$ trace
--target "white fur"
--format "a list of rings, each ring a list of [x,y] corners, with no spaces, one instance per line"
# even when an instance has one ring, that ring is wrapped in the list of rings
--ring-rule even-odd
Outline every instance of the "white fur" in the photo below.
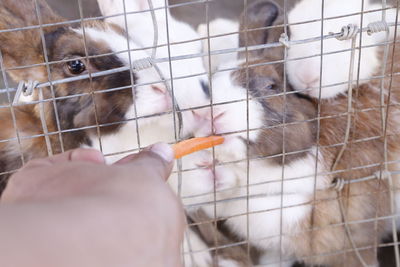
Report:
[[[313,97],[319,97],[319,90],[320,79],[322,83],[321,98],[332,98],[348,90],[348,86],[351,51],[341,52],[339,51],[351,49],[351,40],[342,41],[332,38],[323,41],[323,53],[335,53],[323,56],[322,71],[322,80],[320,76],[321,60],[321,42],[317,41],[301,44],[295,44],[291,46],[288,52],[288,60],[287,67],[289,80],[294,87],[298,90]],[[321,9],[322,0],[302,0],[290,11],[288,16],[289,24],[302,23],[290,26],[291,40],[294,41],[302,40],[321,36],[321,21],[309,22],[307,21],[317,20],[322,18]],[[327,35],[331,32],[340,32],[342,27],[350,24],[354,24],[360,26],[361,15],[346,16],[341,18],[329,19],[328,18],[356,13],[360,13],[362,9],[361,5],[363,1],[353,0],[337,0],[333,1],[325,1],[324,12],[323,34]],[[380,62],[378,58],[379,44],[386,41],[386,33],[382,32],[373,34],[370,36],[366,33],[362,33],[362,46],[374,46],[361,48],[360,72],[359,75],[360,80],[365,79],[369,79],[378,69]],[[365,13],[363,17],[363,27],[366,27],[370,22],[382,21],[382,11],[377,11],[370,13]],[[381,4],[371,4],[369,0],[365,0],[364,10],[369,11],[383,8]],[[396,13],[395,9],[386,10],[386,17],[388,22],[395,22]],[[357,69],[359,57],[359,50],[355,50],[355,62],[354,73],[352,80],[357,80]],[[391,39],[394,33],[394,27],[390,27]],[[357,48],[359,44],[359,34],[356,41]],[[311,56],[313,57],[305,59],[300,58]],[[345,84],[335,85],[338,83],[343,83]]]
[[[188,267],[208,267],[212,266],[212,257],[209,248],[199,237],[193,230],[189,229],[185,233],[185,238],[183,242],[184,265]],[[242,266],[235,261],[218,256],[218,267],[238,267]]]
[[[239,47],[239,23],[235,21],[224,19],[219,18],[209,22],[208,28],[206,24],[202,24],[198,26],[197,32],[199,33],[200,37],[205,38],[202,42],[203,50],[204,52],[208,53],[208,51],[213,52],[225,49],[234,49]],[[236,50],[235,52],[212,55],[211,58],[211,70],[208,69],[210,64],[208,56],[203,58],[204,65],[206,69],[214,73],[221,64],[225,62],[235,62],[233,61],[237,56]],[[224,36],[217,36],[222,35]]]
[[[241,265],[237,262],[233,260],[221,258],[222,259],[218,259],[218,266],[221,267],[240,267],[243,265]]]
[[[295,262],[295,260],[289,257],[290,258],[285,257],[282,255],[280,255],[279,251],[271,251],[271,250],[266,253],[262,254],[259,260],[259,264],[266,267],[291,267]]]
[[[185,233],[185,237],[183,243],[184,262],[184,266],[189,267],[208,267],[213,266],[212,264],[213,260],[208,246],[204,243],[194,231],[189,228]],[[218,255],[218,267],[239,267],[244,266],[235,261],[230,259],[226,259]]]
[[[156,58],[168,59],[170,57],[194,55],[201,53],[201,42],[198,40],[199,36],[188,24],[178,21],[171,16],[169,11],[165,15],[164,0],[153,0],[154,8],[159,8],[155,12],[158,28],[158,45]],[[158,64],[165,78],[170,79],[172,71],[174,94],[181,108],[190,108],[209,104],[209,100],[205,96],[200,83],[202,81],[207,83],[207,78],[205,70],[200,57],[178,60],[172,60],[171,63],[165,62]],[[126,16],[128,26],[127,31],[131,39],[142,47],[153,47],[153,24],[150,12],[144,13],[135,13]],[[112,15],[124,13],[123,0],[97,0],[102,11],[103,15]],[[126,12],[144,11],[140,8],[148,9],[147,0],[125,0]],[[108,22],[114,23],[125,29],[125,15],[105,19]],[[150,55],[151,49],[146,49],[148,56]],[[198,75],[193,77],[186,77],[191,75]],[[185,42],[178,44],[173,44],[177,42]],[[168,19],[168,32],[167,29],[167,17]]]
[[[185,266],[192,267],[206,267],[211,266],[212,258],[210,251],[208,250],[208,246],[204,243],[194,231],[189,228],[185,233],[185,237],[183,242],[183,246],[184,260]],[[195,249],[192,248],[197,248]]]

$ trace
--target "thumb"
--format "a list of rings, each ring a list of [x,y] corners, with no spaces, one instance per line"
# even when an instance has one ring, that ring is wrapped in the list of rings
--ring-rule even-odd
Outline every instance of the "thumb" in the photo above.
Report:
[[[163,180],[167,180],[171,174],[173,168],[174,160],[174,152],[171,146],[167,144],[163,143],[157,143],[153,145],[136,154],[130,155],[113,164],[116,165],[123,165],[133,169],[135,173],[142,172],[147,173],[151,172],[155,175],[160,176]]]

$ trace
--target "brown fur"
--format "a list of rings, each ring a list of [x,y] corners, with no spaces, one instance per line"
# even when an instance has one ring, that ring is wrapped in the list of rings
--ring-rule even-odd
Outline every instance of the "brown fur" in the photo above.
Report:
[[[27,66],[39,63],[44,63],[44,58],[40,33],[40,29],[36,28],[31,30],[16,30],[4,33],[0,33],[0,46],[3,57],[5,67],[9,68],[21,66]],[[9,0],[0,0],[0,30],[10,30],[22,27],[26,27],[40,24],[36,13],[36,7],[33,0],[23,0],[19,1]],[[41,81],[46,79],[46,71],[44,66],[32,67],[21,70],[9,71],[9,74],[16,80],[26,80],[34,78]],[[51,23],[63,21],[63,19],[53,12],[46,2],[42,0],[37,0],[42,23]],[[52,31],[55,27],[43,27],[44,34]]]
[[[310,101],[292,93],[284,96],[283,89],[282,75],[275,65],[265,65],[265,60],[257,60],[252,62],[248,65],[257,65],[254,67],[247,67],[243,65],[244,68],[233,73],[233,77],[237,83],[248,89],[253,97],[258,98],[264,108],[265,116],[265,128],[262,132],[256,143],[250,147],[253,155],[258,156],[271,157],[272,161],[278,164],[287,164],[305,155],[304,151],[314,144],[315,128],[315,121],[308,121],[314,119],[316,115],[315,105]],[[269,84],[273,84],[272,89],[263,90],[264,86]],[[284,145],[287,154],[283,160],[282,149]],[[246,74],[249,78],[247,83]],[[283,127],[283,123],[288,124]],[[265,73],[269,74],[267,77]]]
[[[272,65],[260,65],[283,58],[283,48],[273,48],[248,54],[249,61],[242,67],[251,66],[251,68],[238,71],[234,76],[238,83],[249,89],[251,97],[266,97],[259,100],[263,105],[267,119],[266,128],[260,136],[258,142],[251,147],[257,156],[281,155],[285,143],[285,153],[299,151],[309,148],[318,144],[322,160],[319,164],[323,164],[326,169],[331,169],[342,147],[347,126],[347,96],[340,96],[332,100],[324,100],[319,102],[294,94],[288,83],[286,87],[287,97],[270,95],[284,93],[284,84],[283,65],[279,63]],[[347,185],[339,192],[332,190],[317,191],[309,204],[313,206],[312,214],[299,224],[298,232],[285,237],[292,246],[296,257],[308,264],[315,265],[342,266],[362,266],[354,252],[342,252],[347,249],[352,250],[343,223],[339,198],[340,194],[348,222],[367,220],[372,222],[350,224],[350,230],[357,248],[368,248],[359,252],[368,265],[377,264],[376,247],[379,242],[387,222],[383,220],[374,223],[376,218],[389,214],[388,184],[386,180],[373,180]],[[349,143],[337,167],[342,172],[330,175],[331,179],[340,178],[348,180],[372,175],[381,168],[384,158],[384,141],[381,124],[379,79],[356,88],[353,93],[353,109]],[[397,118],[398,106],[392,105],[388,111],[387,139],[388,153],[388,160],[394,160],[400,151],[398,139],[399,129]],[[247,37],[247,45],[259,45],[262,40],[277,42],[281,32],[275,29],[272,31],[264,30],[263,39],[257,36]],[[389,62],[387,68],[388,73],[399,72],[400,48],[395,48],[395,54],[390,55],[394,63],[393,71]],[[395,105],[399,98],[399,81],[395,78],[392,86],[390,103]],[[249,25],[240,28],[256,29],[271,25],[262,24],[268,20],[251,18]],[[247,17],[259,16],[259,12],[253,13],[254,6],[249,6]],[[318,121],[317,115],[318,103],[321,109],[319,131],[317,131]],[[268,84],[272,80],[275,87],[266,89],[261,83]],[[282,125],[284,121],[292,124],[285,127],[285,139],[283,139],[283,129]],[[282,165],[281,157],[277,160],[266,159]],[[278,26],[282,21],[282,16],[273,23]],[[252,88],[250,84],[258,84],[258,88]],[[246,37],[243,32],[240,37],[243,41]],[[385,105],[390,102],[385,95]],[[265,7],[271,4],[265,1]],[[386,78],[386,89],[389,84]]]
[[[44,137],[29,138],[30,136],[43,135],[40,119],[35,115],[34,106],[29,105],[27,106],[19,107],[13,109],[16,121],[16,130],[14,127],[11,109],[7,108],[0,109],[0,120],[2,123],[2,129],[0,132],[0,140],[10,140],[5,142],[0,142],[0,193],[6,183],[6,179],[10,176],[11,172],[18,170],[23,164],[23,160],[26,162],[33,158],[38,158],[47,156],[46,144]],[[52,135],[51,138],[53,146],[52,147],[55,153],[60,152],[60,147],[58,139],[56,135]],[[50,132],[55,132],[55,124],[47,124],[48,128]],[[20,138],[20,143],[17,139],[17,131]]]
[[[214,222],[212,222],[212,218],[210,218],[200,209],[190,213],[190,221],[196,222],[196,226],[192,226],[191,228],[196,231],[205,243],[210,247],[223,247],[212,251],[213,257],[214,266],[218,266],[217,263],[219,258],[229,259],[234,261],[239,266],[247,267],[248,266],[252,266],[251,259],[247,250],[247,246],[243,245],[229,246],[229,245],[238,241],[233,238],[229,236],[229,234],[220,230],[216,228]]]
[[[381,81],[375,80],[355,90],[353,94],[355,112],[352,117],[352,128],[348,147],[339,162],[337,170],[344,170],[339,174],[332,176],[347,179],[354,179],[372,175],[379,170],[384,160],[384,141],[381,123],[381,117],[379,85]],[[368,247],[379,244],[387,222],[383,220],[378,221],[375,232],[374,219],[389,214],[388,184],[386,180],[381,181],[376,179],[346,186],[341,192],[348,221],[369,220],[373,222],[353,224],[350,228],[357,247]],[[320,230],[313,230],[303,241],[298,254],[308,257],[325,253],[339,252],[344,249],[351,249],[342,226],[334,227],[333,224],[341,224],[342,220],[338,204],[337,193],[333,190],[317,191],[313,215],[303,225],[304,229],[320,228]],[[320,142],[322,156],[329,169],[333,164],[342,146],[331,146],[343,143],[345,130],[347,126],[347,115],[343,115],[347,110],[347,96],[342,96],[330,101],[321,101],[321,117],[336,116],[332,118],[325,118],[321,120]],[[387,131],[388,161],[395,160],[400,150],[399,145],[398,106],[394,105],[389,108]],[[322,256],[305,260],[311,264],[330,264],[336,266],[361,266],[354,253],[350,252],[326,257]],[[377,264],[376,249],[372,247],[361,252],[364,259],[368,264]],[[391,104],[397,103],[399,96],[398,82],[396,77],[391,90]],[[400,49],[396,47],[395,54],[389,55],[395,63],[393,72],[399,72]],[[388,73],[392,73],[390,61],[387,67]],[[388,97],[385,97],[385,105],[389,104]],[[308,240],[308,246],[304,246],[304,240]],[[365,167],[374,164],[378,166],[370,167]],[[396,167],[389,165],[389,169]],[[389,88],[387,82],[385,88]]]

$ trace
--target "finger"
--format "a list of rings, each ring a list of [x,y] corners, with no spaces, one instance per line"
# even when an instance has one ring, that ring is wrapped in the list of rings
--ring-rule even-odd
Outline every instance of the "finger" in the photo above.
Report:
[[[94,149],[82,148],[77,148],[79,149],[71,150],[66,152],[49,158],[50,161],[54,164],[67,161],[79,161],[97,163],[102,164],[105,162],[104,157],[100,151]]]
[[[95,163],[100,164],[104,164],[104,157],[100,151],[93,149],[78,148],[80,149],[71,150],[61,154],[46,158],[34,160],[28,163],[25,167],[25,169],[28,168],[48,166],[54,165],[60,163],[71,161],[78,161]]]
[[[114,165],[120,165],[128,163],[132,161],[139,156],[140,156],[140,153],[134,153],[136,154],[132,154],[125,157],[121,159],[114,163]]]
[[[134,169],[136,173],[143,171],[146,169],[151,170],[160,175],[162,179],[167,180],[169,177],[172,171],[174,160],[174,152],[169,144],[161,143],[157,143],[147,148],[139,153],[127,156],[114,164],[118,165],[122,165],[130,167]]]

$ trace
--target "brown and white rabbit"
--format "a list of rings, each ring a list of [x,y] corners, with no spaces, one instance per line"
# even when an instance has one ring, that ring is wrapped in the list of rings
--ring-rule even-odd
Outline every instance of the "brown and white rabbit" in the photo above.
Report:
[[[347,184],[338,192],[330,185],[337,177],[347,181],[373,175],[380,170],[385,158],[384,140],[382,130],[379,79],[354,90],[352,120],[348,144],[333,174],[331,170],[345,140],[347,124],[347,96],[343,95],[333,100],[317,102],[294,93],[288,83],[285,88],[284,66],[281,62],[271,63],[283,58],[283,48],[257,50],[249,54],[249,61],[240,64],[242,69],[234,71],[230,70],[216,73],[213,78],[213,102],[217,104],[213,124],[215,133],[227,135],[227,143],[215,148],[215,160],[212,153],[202,152],[204,159],[202,177],[188,174],[182,177],[181,193],[185,204],[196,209],[200,207],[209,216],[216,214],[235,234],[266,253],[259,262],[273,266],[290,266],[295,259],[311,265],[346,266],[363,266],[353,249],[349,239],[351,237],[363,260],[367,265],[377,266],[376,247],[385,231],[388,221],[378,218],[389,214],[388,183],[384,180],[374,179]],[[386,136],[389,161],[396,160],[399,153],[398,99],[398,82],[394,76],[390,100],[385,89],[385,104],[389,104]],[[246,28],[252,29],[282,24],[279,8],[271,1],[256,1],[247,8],[248,19]],[[257,45],[267,42],[277,42],[283,27],[248,32],[241,34],[240,44]],[[394,72],[399,68],[397,50],[393,56]],[[212,130],[205,127],[199,134],[206,134]],[[250,158],[247,164],[247,142]],[[349,226],[350,234],[346,232],[345,223]],[[389,165],[389,170],[397,166]],[[240,94],[243,101],[238,100]]]
[[[137,149],[139,141],[136,132],[136,120],[139,127],[138,131],[141,138],[141,147],[160,141],[169,142],[174,141],[174,122],[171,114],[173,101],[168,91],[160,80],[160,76],[153,67],[132,74],[128,71],[79,81],[55,85],[53,89],[56,100],[52,100],[51,88],[43,88],[44,99],[47,101],[44,105],[46,120],[54,153],[80,146],[98,146],[100,139],[106,147],[115,146],[116,152]],[[118,26],[100,21],[86,22],[82,25],[63,24],[64,19],[60,17],[42,0],[37,1],[42,24],[61,22],[55,26],[43,26],[43,45],[39,26],[21,30],[11,30],[16,28],[40,25],[35,10],[35,0],[25,0],[17,2],[10,0],[1,0],[0,5],[0,29],[5,31],[0,33],[0,48],[4,62],[4,67],[15,81],[32,80],[43,82],[54,80],[126,66],[129,66],[129,55],[133,60],[148,57],[147,53],[141,51],[139,46],[130,39],[126,39],[126,33]],[[21,166],[21,153],[26,160],[47,155],[47,151],[43,136],[29,137],[43,134],[39,115],[40,105],[27,104],[14,108],[18,129],[13,129],[11,110],[7,107],[1,108],[2,128],[0,140],[10,140],[1,144],[0,173],[14,170]],[[208,98],[204,88],[188,88],[184,93],[191,92],[197,102],[202,101],[206,103]],[[184,128],[183,132],[188,133],[195,124],[194,114],[190,111],[183,112]],[[132,132],[117,135],[127,122],[132,126]],[[44,49],[46,49],[50,73],[47,73]],[[35,90],[32,99],[38,100],[38,90]],[[128,42],[133,50],[127,54]],[[21,151],[17,139],[17,134],[21,140]],[[110,162],[122,156],[118,155],[110,159]],[[14,69],[23,66],[27,67]]]
[[[157,47],[155,59],[171,59],[157,64],[157,65],[173,92],[176,100],[182,110],[205,106],[210,104],[210,100],[205,96],[209,94],[207,74],[202,62],[201,56],[197,55],[201,52],[201,44],[199,36],[191,26],[172,17],[166,4],[166,0],[152,0],[157,28]],[[98,0],[99,7],[103,15],[108,16],[104,21],[117,25],[126,31],[132,41],[145,48],[153,47],[154,35],[153,17],[149,10],[148,0]],[[169,115],[157,120],[166,130],[154,131],[154,125],[141,127],[140,136],[149,141],[144,144],[150,144],[161,140],[171,142],[175,141],[173,115]],[[110,153],[127,150],[127,147],[137,147],[137,141],[128,137],[137,130],[134,122],[125,125],[118,135],[125,135],[123,143],[112,136],[104,140],[105,145],[104,149]],[[197,118],[192,111],[183,112],[185,124],[197,124]],[[153,49],[146,49],[144,52],[148,57],[152,55]],[[155,133],[155,138],[145,138],[150,136]],[[160,139],[160,135],[164,133],[165,137]],[[182,57],[178,60],[173,58]],[[188,134],[184,131],[183,135]]]

